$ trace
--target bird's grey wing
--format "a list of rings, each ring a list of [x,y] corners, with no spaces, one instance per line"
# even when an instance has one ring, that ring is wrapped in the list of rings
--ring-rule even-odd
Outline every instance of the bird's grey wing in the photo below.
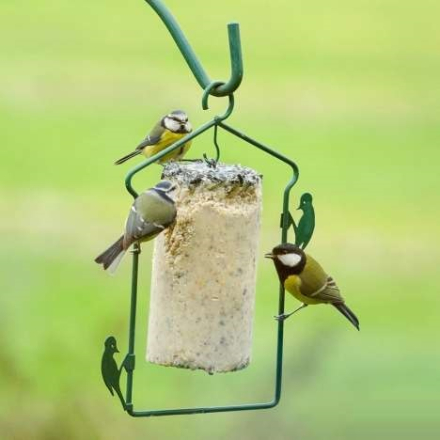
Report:
[[[150,145],[154,145],[158,143],[163,133],[164,129],[161,124],[161,122],[160,122],[155,125],[155,126],[145,138],[136,148],[137,150],[141,150]]]
[[[343,301],[340,291],[336,283],[332,277],[328,276],[326,281],[324,285],[319,289],[309,296],[331,303]]]
[[[153,236],[159,233],[171,224],[174,220],[176,216],[176,209],[174,203],[171,199],[165,199],[152,189],[151,189],[138,196],[132,206],[126,223],[124,241],[124,247],[127,248],[135,241]]]
[[[124,248],[127,249],[134,242],[157,234],[163,230],[155,224],[147,221],[135,210],[133,206],[126,223],[124,238]]]

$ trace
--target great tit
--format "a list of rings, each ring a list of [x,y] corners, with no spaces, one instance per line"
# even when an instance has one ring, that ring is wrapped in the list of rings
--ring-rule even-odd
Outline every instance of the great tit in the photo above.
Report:
[[[151,157],[168,147],[192,131],[192,127],[185,112],[179,110],[175,110],[165,116],[159,121],[145,138],[136,148],[134,151],[116,161],[116,165],[123,163],[129,159],[142,153],[146,158]],[[158,163],[162,164],[170,160],[181,160],[190,147],[192,141],[188,141],[178,149],[171,152],[160,159]]]
[[[279,316],[278,319],[285,319],[297,311],[309,305],[320,304],[331,304],[341,313],[359,330],[359,321],[355,314],[347,307],[338,287],[332,277],[327,274],[318,262],[296,245],[288,243],[276,246],[271,252],[264,256],[273,260],[280,280],[286,290],[304,304],[302,306],[291,313]]]
[[[151,240],[174,222],[177,213],[174,201],[168,196],[176,187],[172,182],[164,180],[158,183],[155,187],[149,189],[138,196],[133,203],[126,222],[124,234],[112,245],[95,259],[95,263],[102,264],[104,268],[114,272],[123,256],[129,247],[136,242],[138,243]]]

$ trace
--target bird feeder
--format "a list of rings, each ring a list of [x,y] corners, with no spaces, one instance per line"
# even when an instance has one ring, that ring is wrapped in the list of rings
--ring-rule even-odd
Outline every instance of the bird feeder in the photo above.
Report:
[[[292,160],[225,123],[234,108],[234,92],[241,83],[243,72],[239,27],[237,23],[228,24],[228,29],[231,63],[231,78],[227,81],[211,81],[174,18],[160,0],[146,0],[164,22],[197,80],[203,89],[202,107],[207,110],[209,96],[228,97],[227,112],[214,118],[154,156],[145,160],[128,173],[125,182],[128,191],[135,199],[138,194],[132,185],[132,179],[139,172],[203,133],[212,129],[214,144],[217,154],[215,159],[204,158],[198,161],[170,162],[164,168],[162,177],[177,183],[178,189],[175,199],[178,214],[175,223],[155,239],[154,249],[146,357],[149,362],[162,365],[204,370],[211,374],[236,371],[245,368],[251,360],[252,332],[261,205],[261,176],[255,170],[237,165],[227,165],[219,162],[220,150],[217,137],[220,129],[225,131],[287,165],[292,174],[281,197],[282,205],[281,221],[275,220],[281,228],[281,242],[285,244],[291,225],[296,234],[295,242],[302,243],[304,248],[309,241],[314,227],[314,215],[302,219],[297,227],[289,211],[289,193],[299,177],[298,167]],[[221,406],[138,410],[133,401],[133,379],[135,367],[135,345],[140,247],[135,243],[132,252],[132,277],[128,351],[121,365],[113,370],[112,376],[103,369],[104,380],[111,392],[113,383],[124,409],[133,417],[140,417],[266,409],[276,406],[280,402],[283,353],[284,320],[277,321],[276,373],[273,398],[267,402]],[[103,362],[115,362],[112,357],[117,350],[115,338],[108,337]],[[279,285],[278,315],[284,315],[284,287]],[[127,375],[125,396],[120,392],[119,381],[124,369]]]

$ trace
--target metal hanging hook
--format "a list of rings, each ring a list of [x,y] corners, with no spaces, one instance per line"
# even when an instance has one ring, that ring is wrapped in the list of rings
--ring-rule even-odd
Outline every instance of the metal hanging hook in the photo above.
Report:
[[[168,9],[161,0],[145,0],[159,16],[169,31],[200,86],[205,90],[213,82],[208,75],[199,60],[176,20]],[[241,83],[243,76],[243,65],[239,25],[238,23],[228,23],[228,34],[231,65],[231,74],[230,78],[227,82],[223,82],[210,90],[211,95],[219,97],[230,95],[238,88]]]
[[[208,99],[210,95],[215,88],[220,86],[225,83],[221,81],[213,81],[204,89],[202,97],[202,106],[203,110],[207,110],[209,108],[208,103]],[[218,122],[228,118],[231,114],[233,110],[234,106],[234,98],[233,94],[228,94],[229,101],[228,108],[224,114],[219,116],[215,117]]]

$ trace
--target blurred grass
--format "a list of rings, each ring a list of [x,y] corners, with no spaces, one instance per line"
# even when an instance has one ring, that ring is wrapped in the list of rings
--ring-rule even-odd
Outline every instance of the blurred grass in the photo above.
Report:
[[[310,251],[330,269],[363,324],[359,335],[326,306],[303,312],[286,324],[284,389],[281,405],[271,411],[141,420],[129,419],[101,383],[99,368],[102,342],[109,333],[117,335],[122,351],[126,351],[129,265],[126,261],[117,277],[109,278],[91,263],[94,256],[120,230],[129,200],[122,183],[126,168],[112,167],[112,162],[138,142],[160,115],[173,108],[185,108],[196,126],[210,117],[199,109],[201,93],[161,23],[142,1],[116,2],[22,1],[4,1],[1,6],[0,49],[0,207],[1,213],[0,352],[0,438],[9,439],[117,439],[121,438],[304,439],[437,438],[439,429],[439,308],[439,212],[440,68],[438,19],[440,5],[435,1],[311,1],[304,4],[278,0],[269,3],[224,1],[212,8],[203,1],[168,2],[211,76],[225,79],[229,71],[225,24],[232,20],[240,21],[246,69],[231,124],[296,159],[302,176],[293,196],[293,204],[302,191],[312,191],[316,200],[317,230]],[[276,299],[270,292],[277,289],[271,265],[260,261],[253,364],[240,373],[210,377],[202,373],[165,369],[143,363],[148,288],[150,247],[145,245],[137,344],[136,399],[140,406],[209,404],[270,399],[273,385]],[[252,166],[264,174],[264,214],[261,253],[277,242],[280,188],[289,176],[284,168],[222,133],[223,160]],[[195,157],[212,150],[210,136],[195,143],[190,154]],[[156,182],[160,169],[153,169],[134,182],[140,189]],[[212,114],[224,108],[224,101],[211,99]],[[297,305],[288,297],[287,309]]]

